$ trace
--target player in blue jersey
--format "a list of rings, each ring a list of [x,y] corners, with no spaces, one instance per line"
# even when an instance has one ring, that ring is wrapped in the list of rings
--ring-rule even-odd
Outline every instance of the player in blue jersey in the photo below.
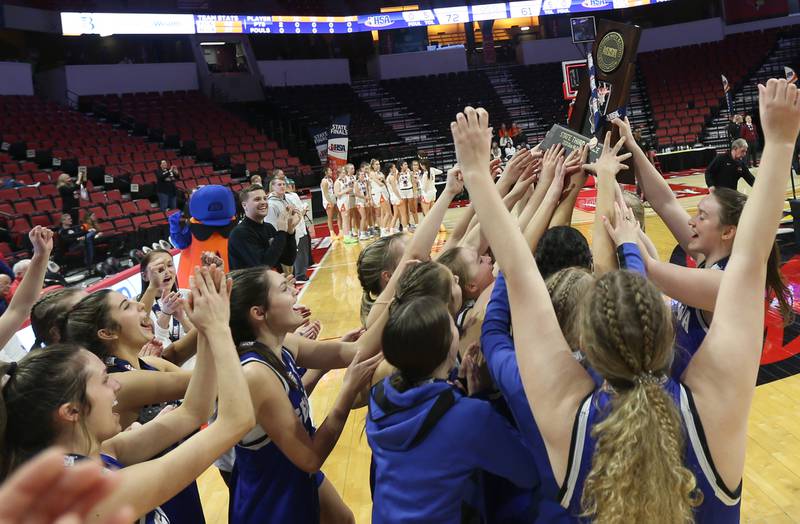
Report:
[[[481,224],[490,224],[485,233],[507,280],[517,358],[524,387],[542,436],[556,481],[561,487],[560,503],[587,520],[633,522],[733,522],[737,520],[746,443],[747,420],[759,365],[764,317],[763,290],[768,259],[783,206],[785,179],[800,126],[800,102],[797,88],[783,80],[770,79],[765,86],[759,86],[761,114],[766,143],[759,176],[740,219],[730,258],[720,286],[714,322],[680,383],[668,376],[673,353],[671,316],[656,287],[639,275],[628,271],[613,271],[599,278],[582,309],[582,346],[590,364],[605,380],[599,388],[572,356],[560,330],[546,288],[534,260],[494,190],[486,169],[491,136],[486,111],[467,108],[452,125],[457,156]],[[611,149],[607,135],[602,156],[591,168],[616,175],[627,155],[616,156],[625,138]]]
[[[119,373],[115,378],[123,385],[117,402],[122,424],[125,428],[135,421],[143,423],[153,418],[158,411],[152,407],[182,399],[192,372],[183,370],[165,359],[152,356],[139,357],[140,350],[154,340],[154,327],[148,310],[141,304],[116,291],[105,289],[90,293],[74,305],[67,315],[64,340],[81,344],[106,362],[110,372]],[[194,352],[197,337],[193,334],[184,337],[163,351],[171,351],[176,347],[181,352]],[[157,370],[165,373],[141,373],[142,370]]]
[[[119,292],[106,289],[94,292],[80,300],[67,314],[65,340],[82,345],[104,361],[107,369],[121,385],[117,408],[122,426],[127,427],[135,421],[143,424],[152,420],[166,406],[177,406],[185,394],[191,373],[162,358],[151,356],[138,356],[143,347],[151,346],[154,336],[154,326],[148,309],[140,303],[129,299]],[[173,524],[182,523],[191,524],[202,523],[204,519],[199,493],[195,483],[191,483],[186,489],[163,507]],[[197,333],[192,332],[163,350],[180,355],[176,360],[185,360],[196,351]]]
[[[0,411],[3,421],[0,437],[1,474],[3,478],[48,446],[59,445],[65,452],[67,465],[83,460],[101,462],[109,469],[120,469],[121,486],[92,511],[97,522],[129,505],[140,522],[159,524],[172,522],[159,506],[183,489],[209,467],[213,460],[240,439],[255,423],[248,401],[249,394],[229,329],[228,285],[221,270],[196,270],[188,314],[199,329],[197,364],[182,406],[134,430],[122,432],[118,414],[113,413],[120,384],[97,356],[76,344],[59,344],[33,351],[18,363],[4,364],[0,367]],[[219,414],[217,420],[167,453],[152,459],[166,448],[193,432],[208,419],[218,394]]]
[[[363,361],[357,353],[377,354],[383,322],[379,322],[356,342],[316,341],[294,335],[293,331],[306,321],[295,308],[297,291],[282,275],[263,266],[232,272],[231,315],[230,327],[239,351],[241,363],[250,389],[257,425],[238,443],[231,482],[232,488],[229,519],[232,524],[271,522],[315,523],[320,522],[355,522],[352,513],[344,504],[333,485],[321,474],[320,469],[335,445],[342,431],[356,394],[366,383],[380,360],[379,355]],[[299,366],[315,369],[332,369],[348,367],[342,389],[333,407],[319,428],[315,428],[310,418],[308,400],[298,370]]]
[[[628,120],[615,119],[614,123],[626,140],[626,146],[632,153],[638,181],[648,201],[665,223],[684,250],[698,262],[698,269],[680,266],[645,256],[648,277],[666,294],[673,299],[672,307],[676,322],[676,349],[673,377],[681,378],[692,356],[697,352],[710,326],[724,269],[728,262],[737,232],[737,227],[747,198],[744,194],[725,188],[716,188],[699,202],[696,216],[690,217],[664,179],[649,160],[639,145],[635,143]],[[771,296],[777,298],[781,314],[787,322],[791,320],[792,312],[788,290],[780,272],[781,257],[777,245],[774,241],[767,268],[766,286]]]

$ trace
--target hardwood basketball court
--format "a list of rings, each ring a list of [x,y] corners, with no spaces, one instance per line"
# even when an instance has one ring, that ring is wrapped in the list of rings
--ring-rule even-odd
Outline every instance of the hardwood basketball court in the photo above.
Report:
[[[743,482],[742,509],[742,522],[778,524],[800,522],[800,432],[800,375],[794,375],[757,387],[750,416],[747,456]],[[302,292],[299,301],[312,309],[313,318],[322,322],[321,338],[337,337],[359,326],[359,308],[361,290],[356,273],[356,263],[362,244],[345,246],[337,241],[327,252],[310,282]],[[357,524],[368,524],[371,520],[371,499],[369,487],[370,452],[364,431],[366,408],[352,412],[339,441],[323,467],[323,471],[355,515]],[[197,479],[208,524],[227,524],[228,491],[214,467]],[[324,376],[311,396],[312,413],[316,423],[320,424],[333,403],[340,388],[343,370],[335,370]],[[659,217],[651,209],[646,209],[646,228],[662,259],[669,259],[676,242]],[[582,231],[591,242],[592,213],[576,209],[572,224]],[[679,178],[679,183],[705,189],[702,173]],[[448,210],[445,223],[449,230],[464,208],[456,208]],[[679,200],[692,214],[701,196],[690,196]],[[740,181],[740,190],[747,193],[750,187]]]

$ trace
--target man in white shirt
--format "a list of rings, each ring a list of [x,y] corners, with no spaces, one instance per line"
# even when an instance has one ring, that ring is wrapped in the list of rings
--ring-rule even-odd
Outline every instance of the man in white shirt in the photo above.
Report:
[[[283,268],[286,272],[292,272],[299,283],[307,280],[306,272],[310,264],[311,256],[310,239],[304,218],[307,210],[307,205],[303,204],[298,195],[292,192],[287,192],[287,180],[279,177],[273,177],[270,181],[269,186],[268,211],[265,222],[275,225],[284,211],[294,212],[295,210],[299,211],[301,218],[295,229],[294,235],[297,247],[297,253],[293,267],[291,271],[288,266]]]

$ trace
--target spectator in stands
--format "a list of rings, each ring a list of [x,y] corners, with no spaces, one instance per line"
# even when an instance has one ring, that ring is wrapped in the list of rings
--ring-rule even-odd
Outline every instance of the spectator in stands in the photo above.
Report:
[[[285,181],[286,180],[286,176],[283,171],[284,170],[278,169],[274,169],[272,173],[272,179],[276,178],[281,179]]]
[[[262,182],[262,177],[257,174],[253,174],[255,175],[251,175],[249,179],[249,183],[252,185],[263,185]]]
[[[90,270],[94,259],[94,238],[97,232],[94,229],[89,232],[85,232],[82,227],[73,224],[72,217],[66,213],[61,216],[60,227],[55,231],[59,238],[60,250],[60,255],[62,256],[71,249],[76,247],[83,246],[84,263]]]
[[[491,153],[492,159],[502,159],[503,154],[498,144],[498,142],[494,141],[492,142]]]
[[[741,138],[747,141],[748,146],[747,155],[747,165],[752,167],[757,163],[758,147],[758,131],[755,124],[753,123],[752,116],[748,114],[745,118],[744,124],[741,125]]]
[[[62,212],[67,213],[71,216],[74,223],[78,223],[79,217],[78,215],[79,211],[80,188],[82,179],[82,174],[78,175],[77,183],[73,183],[73,181],[69,174],[63,173],[57,179],[56,186],[62,201]]]
[[[748,145],[745,139],[740,138],[733,141],[730,151],[719,155],[708,166],[705,173],[705,180],[708,187],[726,187],[736,191],[737,189],[739,178],[744,178],[747,183],[752,187],[755,180],[753,176],[750,172],[744,160],[747,154]]]
[[[160,209],[161,211],[165,211],[177,208],[177,188],[175,182],[179,175],[175,166],[170,168],[166,160],[161,160],[159,169],[156,172],[156,191]]]
[[[12,280],[8,275],[4,274],[0,274],[0,315],[2,315],[5,311],[7,309],[8,303],[5,298],[5,295],[9,292]]]
[[[228,247],[229,269],[234,270],[264,265],[278,269],[280,263],[292,265],[296,255],[296,246],[294,238],[295,227],[299,220],[299,214],[283,213],[277,222],[277,228],[264,221],[268,213],[268,204],[267,195],[262,186],[249,186],[240,192],[241,204],[245,214],[244,219],[230,232]]]
[[[742,119],[741,115],[734,114],[730,117],[730,121],[727,127],[727,134],[729,142],[731,145],[735,139],[741,138],[741,131]]]
[[[521,133],[521,129],[515,124],[517,123],[512,122],[510,127],[508,130],[508,135],[511,139],[514,145],[518,145],[520,142],[518,138]]]
[[[31,259],[23,259],[14,264],[13,269],[14,279],[10,285],[8,290],[5,295],[5,300],[9,304],[13,296],[23,279],[31,264]]]
[[[293,268],[296,281],[301,282],[307,281],[307,271],[311,264],[311,249],[310,232],[313,224],[309,219],[307,214],[309,207],[307,203],[304,203],[296,192],[295,182],[291,179],[287,179],[286,202],[300,213],[300,219],[295,230],[295,239],[297,247],[297,252]]]

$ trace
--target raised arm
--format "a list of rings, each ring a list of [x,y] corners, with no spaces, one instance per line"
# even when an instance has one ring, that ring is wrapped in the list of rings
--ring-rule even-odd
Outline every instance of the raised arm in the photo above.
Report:
[[[764,289],[767,262],[781,217],[785,197],[786,177],[791,171],[791,157],[800,126],[800,104],[797,87],[782,80],[770,79],[765,86],[759,85],[759,106],[765,138],[765,146],[757,179],[739,220],[730,260],[723,275],[717,300],[714,319],[708,334],[687,368],[685,382],[693,390],[698,410],[703,418],[703,425],[714,456],[725,457],[715,464],[727,486],[736,486],[742,475],[746,444],[747,421],[757,376],[762,348],[765,310]]]
[[[692,233],[688,223],[690,216],[679,202],[663,177],[649,160],[645,153],[633,138],[628,118],[624,120],[616,119],[612,123],[619,128],[620,135],[626,137],[626,146],[632,154],[636,177],[648,202],[665,223],[676,239],[688,254],[688,246]],[[693,257],[697,253],[691,253]]]
[[[597,175],[597,200],[595,216],[592,231],[592,251],[594,263],[594,272],[598,277],[607,272],[617,269],[617,261],[614,244],[606,233],[602,217],[611,217],[614,211],[614,205],[617,185],[616,176],[620,169],[628,169],[621,161],[631,157],[631,152],[618,156],[617,154],[626,142],[626,137],[622,136],[613,148],[610,147],[610,132],[606,134],[602,155],[596,163],[587,165],[586,169],[593,172]]]
[[[199,316],[204,311],[203,321],[197,320],[196,324],[204,324],[208,330],[207,346],[213,354],[213,365],[219,377],[226,377],[218,382],[218,418],[208,428],[195,434],[176,448],[160,458],[127,467],[121,471],[123,479],[119,490],[96,508],[95,515],[98,519],[126,504],[132,505],[136,515],[140,517],[171,498],[206,470],[214,460],[240,440],[254,426],[254,418],[248,390],[225,316],[229,314],[228,300],[229,286],[221,270],[211,271],[205,268],[195,271],[195,287],[193,291],[193,313]],[[198,404],[206,404],[214,394],[213,389],[209,392],[199,392]],[[197,412],[204,411],[204,406],[197,405]]]
[[[120,460],[123,464],[132,465],[148,460],[197,429],[210,418],[217,389],[217,379],[208,337],[208,328],[217,328],[201,308],[199,299],[195,304],[194,313],[196,320],[200,321],[204,332],[197,340],[197,361],[192,373],[183,403],[176,409],[145,424],[136,431],[121,433],[103,444],[106,452]],[[196,281],[190,284],[194,296],[199,295],[196,290]]]
[[[527,397],[537,401],[529,404],[541,428],[557,481],[564,479],[573,419],[579,403],[593,388],[593,383],[588,374],[573,357],[561,331],[546,288],[535,261],[518,228],[504,208],[499,197],[491,188],[491,181],[484,167],[488,158],[491,133],[488,127],[488,115],[485,110],[468,107],[451,125],[458,159],[468,188],[481,223],[487,225],[486,232],[494,254],[506,277],[513,316],[512,323],[519,367]]]
[[[571,224],[572,217],[576,201],[581,190],[584,186],[588,177],[583,167],[588,158],[589,149],[588,146],[584,146],[580,155],[579,162],[580,169],[573,173],[569,179],[569,183],[562,196],[561,200],[553,215],[550,223],[550,227],[561,226],[567,226]]]
[[[42,288],[48,262],[53,246],[53,232],[46,228],[36,225],[29,233],[29,238],[33,246],[33,256],[28,270],[5,311],[0,318],[0,348],[4,347],[17,331],[30,314],[31,309],[38,298]]]
[[[448,171],[446,185],[442,193],[429,211],[428,216],[421,223],[406,247],[397,267],[401,268],[410,260],[429,260],[431,251],[444,216],[453,198],[463,191],[463,181],[458,167],[453,167]],[[381,315],[394,295],[394,290],[402,272],[396,270],[393,274],[383,291],[373,305],[367,318],[366,326],[370,327]]]

